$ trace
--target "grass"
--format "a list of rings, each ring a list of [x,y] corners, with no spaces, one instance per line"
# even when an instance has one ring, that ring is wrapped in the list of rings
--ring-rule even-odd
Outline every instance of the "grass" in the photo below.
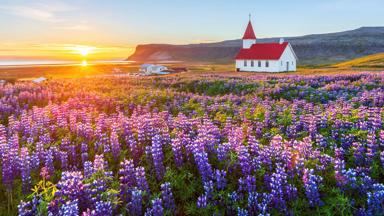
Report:
[[[204,76],[208,78],[213,78],[218,76],[235,78],[244,77],[249,77],[263,75],[267,76],[272,74],[287,75],[337,75],[341,73],[357,73],[363,70],[366,71],[381,71],[384,67],[384,53],[372,55],[353,60],[332,65],[304,66],[299,66],[297,72],[267,73],[241,72],[236,72],[235,69],[234,64],[196,63],[183,62],[171,64],[163,64],[169,67],[186,67],[188,72],[177,73],[163,76],[174,76],[182,78],[190,78],[196,76]],[[12,82],[19,80],[29,80],[43,76],[49,79],[64,78],[78,78],[112,74],[115,69],[119,69],[123,73],[130,73],[138,71],[140,65],[139,63],[127,64],[96,64],[83,67],[79,65],[54,65],[32,66],[22,66],[0,67],[0,78]]]
[[[379,54],[375,54],[362,57],[340,63],[335,64],[332,66],[339,68],[350,68],[354,67],[363,68],[384,68],[384,53],[377,53]]]

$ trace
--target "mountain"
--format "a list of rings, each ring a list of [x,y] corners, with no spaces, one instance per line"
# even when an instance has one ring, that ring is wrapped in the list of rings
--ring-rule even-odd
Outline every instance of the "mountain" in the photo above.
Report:
[[[343,32],[320,34],[315,34],[296,37],[288,37],[284,39],[291,43],[299,59],[299,65],[310,65],[329,64],[349,60],[367,55],[384,52],[384,27],[362,27],[357,29]],[[130,55],[127,60],[138,61],[142,62],[147,61],[176,61],[199,62],[208,62],[227,63],[232,62],[236,54],[239,50],[241,46],[241,40],[228,40],[223,42],[182,45],[156,44],[138,45],[134,54]],[[258,42],[277,42],[280,38],[268,38],[266,39],[258,39]]]

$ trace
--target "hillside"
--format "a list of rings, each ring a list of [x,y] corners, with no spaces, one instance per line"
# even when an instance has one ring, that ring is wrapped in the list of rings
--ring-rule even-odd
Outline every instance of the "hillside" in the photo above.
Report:
[[[367,55],[384,52],[384,27],[362,27],[357,29],[343,32],[322,34],[316,34],[297,37],[289,37],[284,39],[291,43],[299,59],[299,65],[306,65],[331,64],[338,62],[349,60]],[[140,61],[177,61],[200,62],[218,62],[220,63],[231,62],[241,46],[241,40],[228,40],[223,42],[182,45],[158,44],[138,45],[134,54],[130,55],[127,60]],[[259,42],[265,42],[278,41],[279,38],[258,39]]]
[[[336,67],[342,68],[355,67],[363,68],[367,67],[374,68],[384,68],[384,53],[377,53],[379,54],[375,54],[366,56],[359,58],[339,63],[334,65]]]

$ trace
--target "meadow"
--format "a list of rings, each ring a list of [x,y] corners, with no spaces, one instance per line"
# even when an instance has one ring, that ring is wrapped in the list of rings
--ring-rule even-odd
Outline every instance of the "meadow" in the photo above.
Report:
[[[1,165],[0,210],[2,215],[142,215],[367,215],[383,215],[384,209],[384,84],[384,73],[332,72],[315,75],[304,69],[298,74],[263,74],[220,72],[202,73],[197,66],[193,72],[156,77],[56,77],[40,84],[16,80],[0,85],[0,161]],[[222,70],[209,67],[203,70]]]

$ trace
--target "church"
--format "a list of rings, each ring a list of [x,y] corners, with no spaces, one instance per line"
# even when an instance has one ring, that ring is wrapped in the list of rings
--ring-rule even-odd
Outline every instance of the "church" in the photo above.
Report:
[[[290,43],[286,42],[281,38],[279,42],[273,43],[258,43],[256,36],[253,29],[250,19],[242,39],[242,48],[235,57],[236,71],[259,72],[283,72],[296,71],[297,57]]]

